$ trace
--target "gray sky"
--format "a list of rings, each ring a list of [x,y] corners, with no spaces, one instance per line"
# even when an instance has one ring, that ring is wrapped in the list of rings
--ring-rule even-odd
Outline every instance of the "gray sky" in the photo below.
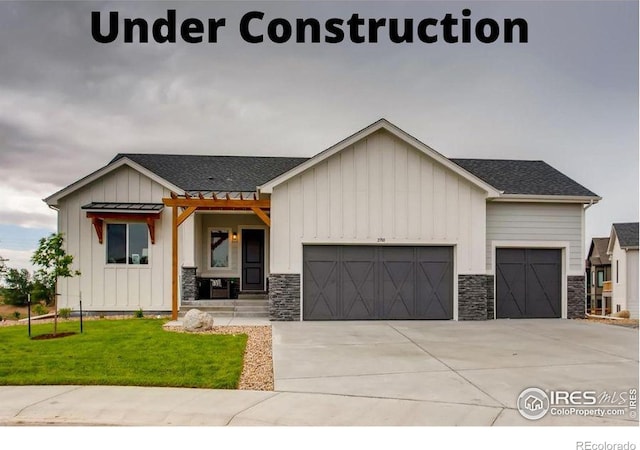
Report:
[[[55,214],[40,200],[106,164],[117,152],[311,156],[383,116],[448,157],[542,159],[604,198],[587,212],[586,238],[608,235],[612,222],[638,221],[638,2],[463,2],[303,2],[202,2],[198,3],[0,2],[0,256],[11,258],[10,266],[25,266],[37,240],[55,229]],[[529,23],[529,44],[423,44],[392,44],[382,36],[378,44],[246,43],[240,37],[237,25],[242,14],[255,9],[265,12],[265,23],[271,18],[349,18],[355,11],[364,17],[442,18],[447,11],[459,17],[464,7],[472,9],[472,19],[522,17]],[[227,18],[217,44],[122,44],[97,44],[90,35],[90,12],[117,10],[122,15],[153,20],[175,6],[178,18]]]

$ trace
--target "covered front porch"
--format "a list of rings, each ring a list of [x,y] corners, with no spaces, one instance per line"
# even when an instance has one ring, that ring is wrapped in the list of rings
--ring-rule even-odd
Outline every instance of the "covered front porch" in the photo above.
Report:
[[[270,219],[268,214],[271,201],[267,198],[260,199],[257,194],[246,192],[187,192],[183,197],[172,193],[171,198],[164,198],[163,203],[172,209],[172,317],[177,319],[179,312],[195,307],[217,311],[222,315],[236,314],[240,309],[247,313],[256,307],[265,309],[267,303],[269,260]]]

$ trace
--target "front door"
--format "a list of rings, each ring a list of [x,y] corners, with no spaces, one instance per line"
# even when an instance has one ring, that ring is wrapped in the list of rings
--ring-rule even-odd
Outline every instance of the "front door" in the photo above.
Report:
[[[264,255],[265,233],[265,229],[244,229],[241,236],[242,246],[242,291],[264,291]]]

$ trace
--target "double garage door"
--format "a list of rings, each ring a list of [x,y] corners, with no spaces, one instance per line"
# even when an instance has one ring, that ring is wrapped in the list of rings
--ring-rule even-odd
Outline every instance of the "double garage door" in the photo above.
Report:
[[[453,247],[352,246],[332,245],[305,245],[303,251],[303,320],[447,319],[453,319]]]
[[[561,318],[561,298],[562,280],[561,249],[541,249],[505,248],[496,250],[496,318]]]

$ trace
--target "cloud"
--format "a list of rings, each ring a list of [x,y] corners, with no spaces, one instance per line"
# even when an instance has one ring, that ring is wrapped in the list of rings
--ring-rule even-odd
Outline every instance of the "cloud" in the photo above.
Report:
[[[28,227],[55,227],[55,215],[40,200],[106,164],[118,152],[311,156],[383,116],[447,156],[543,159],[606,198],[588,212],[587,232],[605,233],[609,219],[638,220],[638,74],[637,5],[630,2],[613,8],[599,3],[574,4],[474,3],[473,17],[525,16],[531,25],[528,45],[380,45],[248,44],[241,41],[234,26],[243,13],[255,8],[266,12],[266,17],[346,17],[355,10],[369,17],[435,17],[458,9],[458,4],[431,2],[382,3],[290,2],[226,2],[180,3],[178,17],[228,17],[228,24],[218,44],[97,44],[91,40],[89,16],[92,10],[117,10],[129,16],[152,18],[163,16],[169,6],[162,2],[105,3],[91,2],[0,2],[0,223],[13,223]]]
[[[7,260],[5,263],[7,267],[19,269],[26,269],[32,272],[35,270],[35,266],[29,261],[35,250],[35,248],[31,250],[19,250],[5,249],[0,246],[0,257]]]

